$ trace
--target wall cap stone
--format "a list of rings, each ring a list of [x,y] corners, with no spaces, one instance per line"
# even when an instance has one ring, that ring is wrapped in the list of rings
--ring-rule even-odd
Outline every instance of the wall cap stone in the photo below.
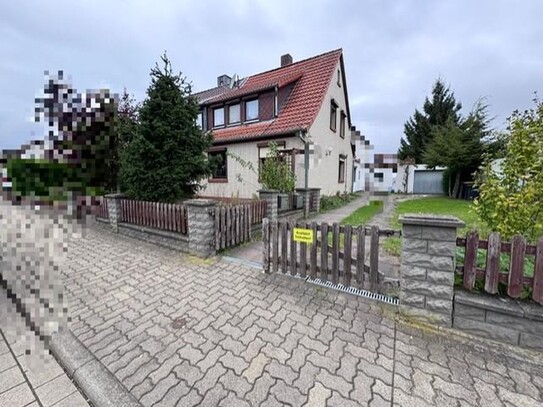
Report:
[[[184,205],[200,207],[214,206],[218,203],[216,201],[209,199],[203,199],[199,198],[201,199],[192,199],[188,200],[183,203]]]
[[[404,214],[399,217],[399,223],[403,225],[431,226],[436,227],[453,228],[457,228],[464,227],[465,223],[456,217],[448,215],[417,214]]]
[[[126,198],[126,195],[122,193],[110,193],[112,194],[107,194],[103,196],[106,198],[117,199],[121,199]]]
[[[525,314],[518,301],[508,298],[493,296],[482,293],[472,293],[461,290],[455,290],[455,295],[454,299],[456,303],[493,311],[509,315],[521,317]]]
[[[311,187],[313,188],[297,188],[294,190],[298,192],[315,191],[319,191],[322,189],[320,188],[315,188]]]
[[[262,194],[279,194],[280,192],[279,190],[271,189],[261,189],[256,192],[258,192]]]

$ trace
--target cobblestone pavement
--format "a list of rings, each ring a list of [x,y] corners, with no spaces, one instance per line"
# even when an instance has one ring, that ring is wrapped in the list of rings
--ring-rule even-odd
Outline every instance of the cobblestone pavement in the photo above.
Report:
[[[303,406],[493,406],[540,406],[543,402],[543,367],[518,350],[504,357],[502,352],[406,327],[394,321],[395,310],[355,296],[319,287],[283,275],[264,275],[260,271],[218,259],[205,262],[105,231],[90,228],[85,237],[70,244],[68,267],[64,271],[72,317],[71,330],[145,406]]]
[[[24,319],[17,313],[16,308],[7,297],[7,293],[0,287],[0,406],[13,407],[20,407],[24,406],[33,407],[45,406],[66,407],[84,407],[89,405],[53,357],[45,351],[43,344],[25,324]]]

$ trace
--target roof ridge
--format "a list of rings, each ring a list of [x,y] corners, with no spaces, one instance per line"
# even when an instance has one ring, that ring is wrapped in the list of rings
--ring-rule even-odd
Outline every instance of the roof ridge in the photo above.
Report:
[[[260,72],[240,78],[239,81],[245,81],[250,78],[253,77],[273,72],[284,68],[291,67],[298,64],[326,56],[337,52],[342,53],[344,49],[338,48],[333,50],[329,51],[298,61],[294,62],[291,64],[284,66],[277,67],[269,70]],[[218,86],[206,89],[192,94],[194,96],[206,92],[216,89],[220,88],[226,85],[221,85],[223,86]]]
[[[305,62],[315,59],[323,57],[328,55],[331,54],[339,52],[342,53],[344,49],[340,48],[339,48],[329,51],[301,60],[297,61],[285,66],[281,66],[265,71],[260,72],[252,75],[247,76],[246,78],[248,78],[268,73],[296,65]]]

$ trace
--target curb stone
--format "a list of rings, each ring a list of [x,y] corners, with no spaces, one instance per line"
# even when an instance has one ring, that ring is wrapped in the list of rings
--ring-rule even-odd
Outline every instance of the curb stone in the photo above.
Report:
[[[49,346],[52,352],[59,362],[65,369],[70,379],[74,381],[93,405],[97,407],[138,407],[143,406],[138,401],[106,367],[79,341],[70,330],[52,334]]]

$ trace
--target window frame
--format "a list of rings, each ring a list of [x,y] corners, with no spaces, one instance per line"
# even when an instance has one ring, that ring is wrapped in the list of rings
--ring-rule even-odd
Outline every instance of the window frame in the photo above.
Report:
[[[338,106],[337,102],[333,99],[332,98],[330,105],[330,129],[335,133],[337,130],[337,111],[339,106]]]
[[[213,114],[213,128],[218,128],[225,127],[226,120],[225,113],[225,106],[217,106],[219,107],[212,108]],[[216,112],[220,110],[222,110],[222,124],[217,124],[216,117]]]
[[[345,137],[346,127],[345,129],[346,123],[346,113],[342,110],[341,109],[340,116],[340,137],[344,139]]]
[[[227,149],[225,148],[221,148],[219,149],[214,149],[210,150],[207,152],[208,156],[208,158],[212,155],[220,155],[218,154],[224,155],[224,169],[225,175],[223,176],[218,176],[215,172],[211,174],[210,179],[209,177],[208,182],[213,183],[224,183],[228,182],[228,160]]]
[[[237,125],[241,123],[241,103],[237,102],[238,103],[233,103],[229,105],[228,106],[228,121],[227,125]],[[238,107],[238,120],[236,121],[232,121],[230,112],[232,107],[233,107],[236,106]]]
[[[197,115],[196,121],[196,125],[202,130],[204,129],[203,122],[203,111],[199,111],[199,113]]]
[[[255,122],[260,120],[260,114],[259,110],[260,106],[258,98],[252,98],[244,101],[245,105],[245,118],[244,122]],[[256,102],[256,117],[254,118],[249,118],[248,115],[248,104],[253,102]]]
[[[342,154],[339,155],[338,166],[338,183],[345,183],[346,169],[346,156]]]

